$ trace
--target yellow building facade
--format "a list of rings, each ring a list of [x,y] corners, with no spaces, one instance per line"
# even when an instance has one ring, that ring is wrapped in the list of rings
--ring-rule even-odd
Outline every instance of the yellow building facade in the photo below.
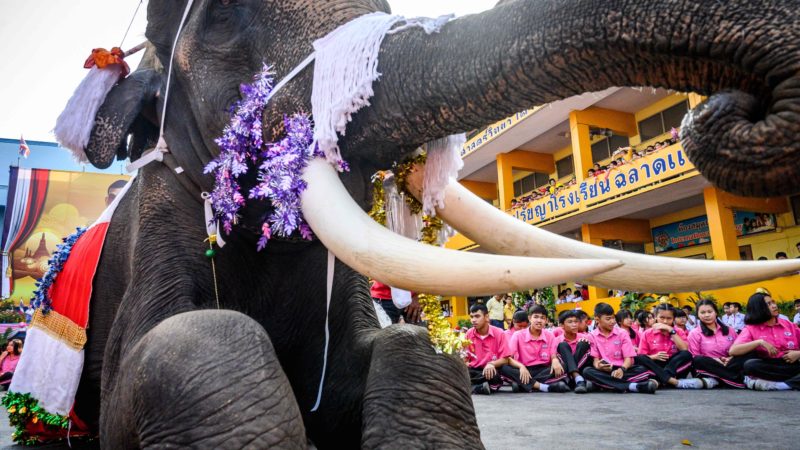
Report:
[[[669,142],[686,111],[703,101],[700,96],[649,89],[614,88],[600,93],[588,94],[519,113],[473,134],[461,152],[465,163],[460,182],[477,195],[525,223],[592,244],[662,256],[724,260],[775,258],[781,251],[791,258],[800,257],[800,199],[787,197],[758,199],[738,197],[715,188],[696,171],[678,143]],[[795,275],[756,284],[709,292],[719,300],[745,302],[757,287],[766,287],[779,302],[800,298],[800,276]],[[609,290],[589,286],[590,299],[581,302],[580,307],[590,312],[598,301],[607,301],[618,307],[620,298],[609,297]],[[468,318],[468,298],[456,297],[449,300],[452,323]],[[456,235],[447,242],[447,248],[469,251],[481,251],[479,247],[464,236]],[[692,293],[674,293],[668,293],[684,302]],[[590,177],[589,170],[599,166],[604,172]],[[558,306],[558,310],[577,306],[569,303]],[[565,285],[553,287],[557,293]],[[613,168],[611,161],[622,161]]]

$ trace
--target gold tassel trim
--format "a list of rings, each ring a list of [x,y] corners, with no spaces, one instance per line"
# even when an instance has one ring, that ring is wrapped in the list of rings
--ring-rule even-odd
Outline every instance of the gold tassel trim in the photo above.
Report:
[[[87,340],[86,330],[77,325],[70,319],[52,310],[46,315],[42,313],[41,309],[37,309],[35,312],[31,322],[31,326],[36,327],[44,331],[51,336],[61,341],[67,345],[77,350],[83,350]]]

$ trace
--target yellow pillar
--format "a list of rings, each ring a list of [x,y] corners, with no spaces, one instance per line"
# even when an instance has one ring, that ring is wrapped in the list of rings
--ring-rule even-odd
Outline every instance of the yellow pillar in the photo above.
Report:
[[[575,170],[576,181],[580,184],[587,176],[588,170],[593,167],[591,148],[591,142],[589,134],[589,125],[579,123],[578,118],[577,111],[570,112],[570,134],[572,146],[573,162]]]
[[[704,198],[713,255],[715,260],[739,260],[739,252],[735,225],[733,211],[725,206],[724,201],[725,193],[712,185],[704,189]]]
[[[511,163],[505,156],[505,154],[498,154],[496,158],[497,177],[498,199],[501,210],[505,211],[511,208],[511,201],[514,196],[512,167]]]
[[[497,187],[495,183],[484,182],[469,180],[461,180],[460,183],[466,188],[474,194],[485,200],[489,200],[492,201],[497,199]]]
[[[603,240],[599,238],[593,238],[591,235],[591,228],[590,224],[582,224],[582,238],[583,242],[588,243],[593,245],[597,245],[602,246]],[[607,289],[594,286],[588,286],[589,300],[595,300],[607,297]]]

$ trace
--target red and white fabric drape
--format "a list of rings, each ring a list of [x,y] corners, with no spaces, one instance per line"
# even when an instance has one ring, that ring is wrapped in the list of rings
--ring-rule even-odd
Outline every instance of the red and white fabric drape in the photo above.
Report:
[[[2,240],[2,289],[2,298],[8,298],[13,290],[13,256],[12,251],[21,243],[28,239],[42,214],[48,186],[49,170],[41,169],[23,169],[16,167],[11,167],[10,172],[8,198]]]

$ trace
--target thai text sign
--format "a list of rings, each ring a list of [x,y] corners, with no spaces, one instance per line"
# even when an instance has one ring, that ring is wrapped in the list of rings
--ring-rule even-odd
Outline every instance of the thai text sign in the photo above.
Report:
[[[697,217],[653,228],[652,232],[655,252],[659,253],[709,243],[711,238],[706,215]],[[776,230],[776,220],[773,214],[758,213],[743,211],[734,211],[734,223],[736,228],[737,236],[741,236],[768,231]]]
[[[519,112],[514,115],[493,124],[483,130],[474,136],[465,143],[460,152],[460,156],[463,158],[472,153],[479,148],[491,141],[511,128],[530,115],[542,108],[537,106],[536,108]]]
[[[592,209],[592,206],[623,194],[629,193],[655,183],[663,181],[693,170],[694,166],[687,160],[680,145],[676,144],[644,157],[630,162],[603,174],[584,180],[579,184],[558,190],[555,194],[531,201],[511,210],[511,214],[517,218],[531,224],[535,224],[579,210]]]

